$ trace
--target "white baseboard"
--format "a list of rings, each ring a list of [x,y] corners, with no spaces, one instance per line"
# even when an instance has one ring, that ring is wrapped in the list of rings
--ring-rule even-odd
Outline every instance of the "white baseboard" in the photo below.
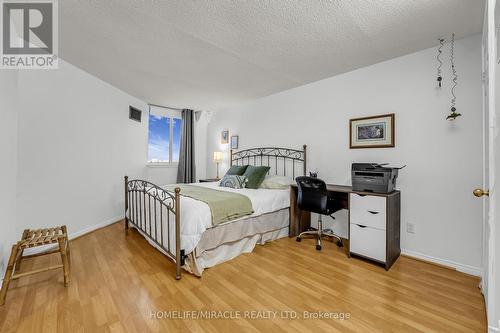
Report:
[[[498,327],[488,326],[488,333],[493,333],[500,332],[500,322],[499,320]]]
[[[426,261],[449,267],[461,272],[471,275],[481,277],[483,273],[482,268],[463,264],[448,260],[434,257],[410,250],[402,249],[401,253],[409,257],[412,257]]]
[[[70,233],[69,236],[69,240],[79,237],[96,230],[118,222],[124,219],[124,216],[120,215],[121,216],[116,216],[103,222],[88,227],[80,231],[74,232],[76,233]]]
[[[103,222],[93,225],[87,227],[81,230],[77,231],[73,233],[69,232],[68,237],[70,240],[84,235],[99,229],[118,222],[124,218],[123,216],[117,216]],[[28,255],[40,253],[54,248],[58,245],[48,245],[46,246],[41,246],[39,247],[26,249],[23,254]]]
[[[117,216],[105,221],[88,227],[76,232],[68,234],[68,237],[70,240],[79,237],[96,230],[118,222],[124,218],[124,216]],[[26,249],[23,254],[26,255],[36,254],[53,249],[58,245],[47,245],[45,246],[41,246],[39,247]],[[5,266],[2,272],[1,271],[0,281],[2,281],[5,274],[6,267]]]

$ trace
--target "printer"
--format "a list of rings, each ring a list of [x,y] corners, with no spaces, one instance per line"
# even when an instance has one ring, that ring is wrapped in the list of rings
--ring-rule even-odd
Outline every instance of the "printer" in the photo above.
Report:
[[[398,176],[398,170],[402,168],[385,167],[383,164],[369,163],[352,163],[352,187],[353,191],[381,193],[389,193],[394,191],[396,186],[396,180]]]

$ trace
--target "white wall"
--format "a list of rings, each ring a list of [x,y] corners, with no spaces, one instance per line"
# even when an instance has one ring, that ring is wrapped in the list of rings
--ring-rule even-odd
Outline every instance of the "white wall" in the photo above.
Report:
[[[140,123],[128,119],[128,106],[132,105],[144,110],[146,104],[64,61],[60,61],[60,69],[53,70],[20,71],[19,78],[18,189],[18,219],[20,228],[67,224],[71,235],[78,234],[93,228],[120,219],[124,214],[123,176],[144,177],[147,157],[147,120]]]
[[[16,71],[5,70],[0,73],[0,168],[2,176],[2,184],[0,188],[0,272],[1,278],[6,267],[10,253],[11,246],[20,235],[17,235],[16,218],[17,164],[17,91],[18,75]]]
[[[479,274],[482,252],[481,202],[471,195],[471,190],[482,183],[481,72],[481,39],[479,35],[456,41],[456,62],[460,80],[456,90],[458,111],[464,115],[454,122],[444,120],[450,108],[450,71],[447,51],[445,51],[444,86],[441,90],[436,88],[436,48],[425,50],[263,98],[234,109],[215,112],[208,129],[207,158],[208,174],[215,174],[215,166],[210,160],[210,155],[214,150],[227,149],[227,145],[220,145],[220,131],[226,129],[240,136],[240,149],[264,145],[294,147],[300,148],[304,144],[308,144],[308,170],[319,170],[319,176],[330,183],[349,184],[351,162],[386,162],[409,165],[399,173],[398,186],[402,193],[402,249],[408,253],[453,266],[474,274]],[[396,148],[349,150],[349,119],[386,113],[396,113]],[[416,233],[411,235],[405,231],[407,222],[415,223]],[[223,168],[227,168],[227,160]]]
[[[171,184],[176,182],[177,176],[177,171],[178,169],[176,165],[174,166],[153,166],[147,168],[147,180],[155,184],[160,185]]]
[[[71,235],[78,235],[120,219],[124,213],[123,176],[146,179],[158,184],[176,183],[177,167],[157,168],[146,168],[147,156],[148,113],[144,112],[141,124],[128,119],[129,104],[147,112],[146,103],[133,97],[68,63],[61,60],[59,69],[47,71],[20,71],[18,89],[19,98],[18,157],[17,176],[19,192],[17,201],[18,211],[18,229],[67,224]],[[206,166],[206,137],[207,117],[203,116],[196,123],[196,147],[199,178],[204,177]]]

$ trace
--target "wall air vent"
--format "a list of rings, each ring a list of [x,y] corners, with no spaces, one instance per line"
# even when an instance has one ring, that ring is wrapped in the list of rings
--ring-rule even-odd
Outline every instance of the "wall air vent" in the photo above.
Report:
[[[142,111],[134,107],[130,106],[129,107],[129,118],[138,122],[141,122],[141,117]]]

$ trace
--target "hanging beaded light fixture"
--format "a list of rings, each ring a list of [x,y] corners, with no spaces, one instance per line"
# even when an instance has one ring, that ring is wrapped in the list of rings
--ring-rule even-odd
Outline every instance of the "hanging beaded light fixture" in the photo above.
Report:
[[[453,80],[452,78],[453,85],[451,89],[452,98],[451,101],[451,113],[448,115],[446,119],[451,121],[456,119],[456,118],[461,116],[461,114],[456,112],[456,97],[454,91],[454,90],[457,85],[458,81],[458,77],[456,69],[454,55],[455,33],[452,33],[450,45],[450,58]]]
[[[440,88],[442,87],[442,81],[443,77],[442,76],[442,72],[441,68],[443,64],[443,63],[440,57],[441,57],[442,53],[442,49],[444,45],[445,39],[441,38],[438,39],[440,45],[438,48],[438,53],[436,57],[439,64],[437,68],[437,81]]]

